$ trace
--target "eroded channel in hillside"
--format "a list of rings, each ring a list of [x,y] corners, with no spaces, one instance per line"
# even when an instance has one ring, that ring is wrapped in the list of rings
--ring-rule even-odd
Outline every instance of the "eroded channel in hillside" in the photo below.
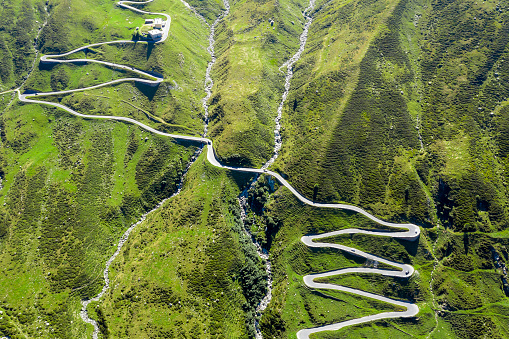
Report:
[[[308,36],[309,29],[312,23],[313,19],[310,13],[314,8],[315,4],[315,0],[310,0],[308,7],[304,11],[303,13],[305,21],[304,29],[299,38],[300,42],[299,48],[295,54],[279,68],[280,70],[286,67],[286,72],[284,90],[277,111],[277,115],[275,119],[274,140],[275,144],[274,148],[273,155],[261,168],[265,169],[272,165],[276,159],[282,146],[282,140],[280,132],[283,107],[289,93],[291,84],[291,80],[293,77],[293,66],[300,58],[305,48]]]
[[[282,111],[290,90],[291,85],[291,81],[293,77],[293,68],[296,62],[298,62],[305,48],[307,42],[308,34],[313,18],[310,14],[314,8],[315,0],[310,0],[308,7],[303,12],[305,22],[303,30],[299,38],[300,44],[296,53],[280,67],[280,70],[286,67],[285,81],[284,90],[277,110],[277,114],[275,119],[274,140],[274,148],[272,157],[261,167],[266,170],[277,158],[282,145],[282,140],[280,132],[281,128]],[[246,233],[255,246],[258,254],[265,264],[265,269],[267,276],[267,293],[256,308],[255,326],[256,334],[256,339],[262,339],[263,337],[259,323],[262,314],[265,310],[272,299],[272,265],[270,259],[268,250],[263,248],[257,241],[245,224],[246,214],[248,206],[247,199],[247,189],[239,196],[238,200],[242,213],[242,219]],[[258,179],[258,177],[251,183],[250,188],[254,185]]]

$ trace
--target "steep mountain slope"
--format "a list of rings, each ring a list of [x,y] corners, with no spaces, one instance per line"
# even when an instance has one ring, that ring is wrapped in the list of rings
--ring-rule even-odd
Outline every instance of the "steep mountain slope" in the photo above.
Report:
[[[76,337],[85,328],[75,313],[76,302],[93,294],[102,285],[101,276],[103,263],[125,227],[135,221],[139,215],[173,192],[179,180],[179,175],[195,148],[173,144],[169,139],[157,138],[146,139],[149,134],[131,126],[109,122],[93,123],[72,119],[57,110],[16,104],[4,111],[2,118],[2,157],[3,189],[1,248],[2,274],[0,280],[2,291],[1,308],[6,314],[2,321],[2,331],[11,337],[49,335],[56,333],[60,337]]]
[[[440,225],[438,232],[429,233],[430,240],[438,239],[435,254],[439,262],[432,284],[438,302],[439,328],[434,333],[438,338],[445,332],[454,337],[507,337],[507,328],[504,323],[507,312],[507,278],[493,258],[499,256],[505,260],[507,242],[503,231],[507,222],[506,160],[504,150],[506,89],[503,83],[508,21],[503,5],[494,3],[434,2],[424,3],[403,1],[397,4],[374,36],[358,66],[357,83],[350,93],[348,87],[356,68],[343,68],[342,81],[335,80],[332,71],[320,83],[319,67],[312,68],[314,77],[304,83],[307,92],[296,90],[288,102],[287,113],[293,129],[287,128],[285,135],[289,140],[280,168],[300,190],[317,200],[344,200],[370,208],[381,217],[398,220],[413,220],[425,226]],[[311,68],[320,58],[320,53],[309,50]],[[430,265],[421,268],[421,277],[430,275]],[[325,37],[319,47],[334,48]],[[420,283],[422,291],[430,283],[427,279]],[[336,92],[323,90],[329,84]],[[428,254],[421,259],[429,262],[432,257]],[[332,113],[320,116],[321,109]],[[330,125],[336,115],[338,123]],[[302,61],[303,75],[307,65]]]
[[[291,92],[284,109],[282,157],[274,164],[301,192],[317,201],[347,201],[370,209],[382,218],[396,220],[413,220],[426,227],[442,226],[429,232],[429,238],[421,245],[427,247],[421,256],[424,279],[419,283],[421,290],[429,289],[433,243],[438,236],[434,254],[439,262],[432,285],[436,294],[440,326],[452,336],[466,337],[482,335],[505,336],[507,331],[502,320],[507,308],[507,279],[494,262],[494,256],[504,259],[506,240],[503,231],[507,223],[506,158],[506,111],[505,54],[507,50],[507,13],[503,4],[495,2],[425,2],[419,1],[379,2],[350,1],[317,4],[307,46],[302,58],[295,66]],[[289,226],[293,239],[284,234],[273,250],[275,254],[300,237],[293,220]],[[284,316],[286,310],[292,310],[286,297],[281,297],[279,306],[273,305],[283,317],[275,323],[293,322],[295,314]],[[244,136],[228,146],[241,150],[254,146],[253,139]],[[291,254],[280,254],[273,260],[287,263]],[[249,96],[235,90],[237,102]],[[218,152],[226,161],[228,152],[218,147]],[[432,305],[432,296],[428,294],[422,300]],[[289,297],[293,292],[280,289],[280,293]],[[242,151],[247,159],[252,159],[252,152]],[[218,99],[227,91],[218,87]],[[261,238],[267,237],[263,227],[259,227]],[[276,208],[291,214],[287,206]],[[231,69],[228,78],[239,74]],[[288,281],[282,278],[281,287]],[[236,115],[242,117],[245,109]],[[423,328],[433,328],[426,323]],[[321,324],[316,318],[312,323]]]
[[[47,19],[47,8],[43,1],[39,1],[34,4],[31,0],[24,1],[2,1],[2,5],[0,9],[0,92],[8,89],[15,85],[19,86],[27,77],[29,72],[33,65],[33,61],[35,56],[35,51],[33,47],[34,41]]]
[[[176,190],[183,171],[196,149],[195,145],[176,143],[169,138],[156,137],[133,126],[111,122],[94,122],[73,118],[57,109],[19,103],[10,93],[2,94],[1,139],[1,160],[2,196],[0,236],[0,259],[2,270],[0,281],[0,333],[11,338],[40,337],[74,338],[89,335],[90,330],[79,316],[80,301],[94,296],[103,287],[102,271],[107,258],[112,254],[120,236],[128,226]],[[35,12],[46,4],[27,2],[7,4],[2,11],[14,10],[11,16],[19,18],[1,33],[5,36],[10,33],[9,43],[24,39],[22,33],[24,16],[15,12],[19,4],[21,13],[32,13],[30,25],[25,25],[30,44],[13,55],[13,66],[21,56],[25,66],[15,68],[10,85],[25,85],[22,89],[42,91],[78,88],[125,75],[117,71],[93,66],[74,65],[55,68],[40,64],[31,43],[34,36],[31,27],[37,27]],[[166,73],[168,68],[175,69],[180,86],[162,84],[155,93],[150,88],[126,84],[106,89],[107,93],[124,92],[118,97],[126,107],[141,106],[168,120],[184,118],[175,114],[169,119],[167,113],[175,109],[176,101],[186,96],[185,108],[199,107],[199,93],[194,92],[196,78],[186,76],[204,74],[204,49],[182,42],[161,64],[160,72]],[[113,37],[131,38],[131,29],[122,26],[127,16],[109,3],[100,4],[116,17],[100,26],[91,28],[83,22],[102,18],[104,14],[95,2],[73,3],[62,1],[48,4],[48,24],[43,30],[36,46],[45,52],[69,50],[87,41],[102,41],[105,37],[100,33],[120,29]],[[175,18],[174,29],[194,36],[205,38],[199,21],[186,13],[183,4],[176,3],[183,13],[181,20]],[[116,57],[143,61],[149,57],[161,57],[162,51],[155,49],[149,53],[145,47],[125,52],[111,48],[106,51]],[[106,103],[88,102],[102,113],[106,112],[104,104],[119,109],[113,100]],[[22,80],[34,60],[36,66],[25,84]],[[202,128],[201,119],[196,118],[197,122],[188,126]],[[161,107],[155,104],[156,99],[170,103]],[[142,102],[138,104],[132,96],[133,90]],[[90,28],[89,34],[79,34],[84,27]],[[68,27],[67,33],[51,31]],[[193,23],[183,30],[187,19]],[[123,113],[131,114],[139,110],[129,111],[124,108]]]
[[[213,97],[210,102],[210,137],[216,141],[216,148],[219,159],[228,164],[259,167],[272,156],[274,144],[273,123],[284,86],[284,71],[279,68],[297,51],[299,44],[298,38],[301,32],[304,21],[300,13],[308,4],[303,1],[242,1],[232,3],[231,14],[222,21],[217,31],[217,47],[218,61],[214,67],[212,76],[215,80]]]
[[[385,221],[418,223],[423,229],[417,242],[360,234],[333,237],[327,240],[413,266],[417,271],[408,279],[358,273],[335,276],[322,280],[418,304],[418,317],[377,321],[317,335],[311,338],[401,337],[508,338],[509,285],[505,263],[509,260],[507,172],[509,168],[509,28],[508,5],[500,1],[418,0],[317,1],[309,14],[313,19],[303,54],[294,66],[289,94],[284,102],[282,124],[283,148],[271,169],[280,172],[300,193],[317,202],[345,202],[359,206]],[[88,316],[97,322],[100,337],[211,337],[246,338],[262,334],[266,338],[294,338],[298,330],[400,309],[396,306],[342,292],[310,289],[303,283],[303,275],[346,267],[388,267],[354,255],[327,248],[310,248],[301,243],[301,236],[349,228],[389,230],[356,213],[304,205],[267,175],[249,188],[253,176],[212,167],[201,154],[188,171],[182,190],[136,227],[113,262],[109,273],[110,287],[99,301],[87,305]],[[172,18],[169,39],[161,44],[118,44],[92,48],[67,56],[113,62],[131,67],[129,71],[92,63],[40,64],[35,52],[60,53],[91,43],[132,38],[134,28],[142,25],[145,17],[103,0],[18,1],[4,2],[0,10],[0,92],[21,86],[21,91],[47,92],[81,88],[135,75],[134,69],[147,70],[165,78],[156,88],[130,82],[74,93],[38,97],[42,100],[61,103],[84,114],[127,116],[165,132],[197,136],[204,132],[204,91],[211,27],[217,61],[213,64],[208,136],[213,139],[217,158],[226,164],[260,168],[274,153],[274,119],[284,91],[285,63],[298,50],[308,1],[188,1],[160,0],[134,6],[149,11],[168,13]],[[104,284],[103,270],[125,230],[145,213],[177,191],[185,170],[198,146],[159,136],[120,122],[82,120],[56,108],[19,102],[13,93],[2,93],[0,103],[0,337],[90,337],[94,329],[79,318],[80,301],[96,296]],[[269,272],[273,278],[271,301],[263,314],[255,315],[258,304],[268,292]],[[268,251],[272,267],[259,258],[246,230]],[[246,219],[242,215],[237,197],[243,193],[248,205]]]
[[[252,308],[261,300],[266,277],[253,245],[244,233],[236,196],[239,189],[237,183],[247,183],[248,177],[219,170],[210,166],[202,155],[188,174],[184,191],[150,217],[131,237],[120,258],[116,260],[111,279],[113,287],[96,309],[105,327],[100,331],[112,337],[161,337],[224,338],[228,337],[241,338],[254,337]]]

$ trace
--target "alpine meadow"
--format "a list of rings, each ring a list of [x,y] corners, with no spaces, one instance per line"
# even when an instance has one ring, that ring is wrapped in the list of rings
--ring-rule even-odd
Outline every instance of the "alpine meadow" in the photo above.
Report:
[[[509,338],[509,1],[501,0],[0,0],[0,339],[52,338],[65,339],[148,338],[227,339],[438,338]]]

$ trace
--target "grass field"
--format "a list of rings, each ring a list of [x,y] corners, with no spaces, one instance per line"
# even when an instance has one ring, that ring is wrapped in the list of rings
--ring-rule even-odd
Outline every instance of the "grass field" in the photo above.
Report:
[[[15,104],[3,113],[2,120],[2,154],[3,191],[1,212],[4,231],[0,240],[2,271],[0,285],[2,289],[1,307],[9,314],[9,321],[2,325],[2,331],[13,338],[19,335],[42,336],[77,337],[82,335],[84,326],[75,312],[81,298],[93,296],[102,285],[102,268],[124,228],[174,190],[179,176],[193,149],[172,143],[169,139],[157,138],[132,126],[111,122],[87,122],[70,117],[57,110],[30,105]]]
[[[285,73],[278,68],[298,50],[298,37],[302,31],[303,19],[300,13],[308,4],[303,1],[265,1],[261,3],[241,1],[232,4],[230,14],[220,25],[217,30],[217,50],[218,59],[212,75],[215,80],[210,109],[210,136],[214,138],[217,152],[220,159],[227,163],[249,166],[259,166],[271,157],[274,143],[273,138],[274,120],[283,90]]]

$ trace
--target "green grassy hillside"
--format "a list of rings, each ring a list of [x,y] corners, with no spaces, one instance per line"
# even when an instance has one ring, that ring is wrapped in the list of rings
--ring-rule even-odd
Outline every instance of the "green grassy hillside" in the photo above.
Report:
[[[298,37],[302,31],[303,19],[300,13],[307,5],[304,1],[265,1],[259,2],[241,1],[233,3],[229,15],[218,27],[216,52],[218,59],[212,74],[214,81],[213,96],[210,101],[210,137],[214,139],[219,158],[227,163],[249,166],[259,166],[271,157],[274,144],[273,130],[277,107],[283,91],[285,71],[278,68],[298,50]]]
[[[59,109],[19,103],[8,93],[2,96],[2,198],[0,238],[0,259],[2,263],[0,333],[12,338],[39,337],[73,338],[90,336],[93,329],[79,318],[80,300],[95,296],[104,284],[102,273],[106,259],[111,256],[122,233],[144,213],[173,193],[196,146],[176,143],[169,138],[157,137],[124,123],[87,121],[70,116]],[[113,288],[100,306],[93,302],[89,307],[89,315],[98,321],[103,336],[120,337],[143,333],[149,337],[180,332],[195,335],[199,332],[248,338],[254,335],[253,311],[265,292],[265,273],[253,245],[244,234],[236,195],[249,178],[241,176],[228,177],[203,165],[202,158],[189,174],[188,185],[194,188],[207,178],[206,186],[197,191],[190,189],[145,222],[143,227],[152,227],[169,212],[173,213],[183,205],[181,216],[164,232],[178,230],[191,216],[203,219],[198,230],[186,236],[195,244],[203,243],[203,252],[199,260],[186,261],[199,253],[185,241],[181,244],[185,251],[176,253],[187,266],[185,271],[163,269],[154,277],[150,260],[145,262],[155,281],[148,280],[137,286],[129,280],[140,282],[120,266],[131,266],[130,260],[138,255],[139,241],[144,245],[155,240],[134,238],[112,269],[112,280],[128,279],[129,298],[115,296],[117,289]],[[87,53],[76,53],[66,58],[90,58],[119,63],[163,74],[165,81],[155,88],[128,82],[95,90],[59,96],[39,96],[44,100],[62,103],[82,113],[91,114],[129,116],[168,132],[197,135],[203,130],[203,114],[200,103],[207,60],[206,45],[207,27],[179,2],[155,3],[142,7],[146,10],[169,12],[172,17],[170,36],[166,43],[158,45],[137,44],[101,47]],[[80,3],[57,2],[48,7],[50,18],[47,28],[42,31],[38,46],[43,53],[60,53],[87,43],[129,38],[132,26],[124,26],[123,18],[131,25],[144,17],[129,14],[110,3]],[[81,88],[134,75],[91,63],[87,64],[49,65],[36,63],[36,67],[21,90],[52,91]],[[167,284],[163,271],[186,282],[185,288]],[[143,296],[150,298],[149,306],[140,314],[139,304],[129,302]],[[111,15],[99,27],[96,22],[101,10]],[[226,244],[232,248],[228,261],[223,260],[222,247]],[[222,193],[203,202],[209,191],[221,188]],[[160,313],[164,310],[173,314],[173,325]],[[208,277],[216,274],[220,280],[210,283]],[[182,327],[193,316],[197,317],[190,326]],[[178,234],[169,232],[172,245]],[[65,27],[74,29],[63,35]],[[209,244],[211,237],[218,240]]]
[[[2,177],[0,257],[2,269],[0,284],[2,291],[0,309],[8,315],[2,320],[0,330],[13,338],[46,336],[77,337],[83,332],[84,326],[76,312],[80,299],[94,296],[102,286],[102,271],[105,260],[110,256],[124,229],[161,200],[174,192],[194,147],[176,144],[167,138],[157,138],[137,128],[122,123],[85,121],[72,118],[58,110],[30,105],[14,104],[2,114]]]
[[[412,92],[416,85],[412,77],[413,69],[408,56],[399,44],[401,17],[406,3],[346,2],[337,8],[329,5],[317,13],[306,55],[297,66],[295,89],[289,99],[286,111],[288,124],[284,136],[289,140],[279,167],[302,192],[321,201],[348,201],[370,208],[378,214],[387,217],[401,216],[406,219],[414,218],[423,223],[431,221],[432,215],[426,202],[426,194],[412,164],[420,158],[418,134],[415,128],[415,114],[405,104],[416,96]],[[331,23],[340,21],[341,29]],[[346,42],[354,46],[343,47]],[[364,24],[368,19],[370,24]]]
[[[216,169],[207,163],[205,157],[201,156],[188,174],[184,191],[149,217],[132,235],[121,254],[112,266],[111,279],[113,287],[96,309],[103,315],[105,331],[112,337],[138,336],[143,337],[244,338],[253,336],[252,302],[256,305],[261,298],[256,299],[257,289],[265,287],[265,274],[253,245],[246,237],[240,217],[240,210],[236,197],[240,188],[248,182],[249,177]]]
[[[13,338],[42,337],[77,338],[91,335],[91,329],[79,318],[80,300],[95,296],[103,285],[102,271],[106,260],[113,253],[119,238],[126,228],[163,199],[173,194],[196,146],[176,143],[168,138],[156,137],[133,126],[112,122],[85,121],[72,117],[60,110],[37,105],[20,104],[15,99],[9,107],[11,93],[2,96],[1,135],[1,175],[2,181],[0,243],[0,257],[2,272],[0,279],[0,333]],[[128,83],[120,85],[123,101],[147,111],[163,125],[175,126],[173,119],[184,119],[194,134],[203,128],[198,110],[205,64],[206,49],[193,43],[181,43],[172,35],[174,45],[157,46],[148,51],[146,46],[110,48],[104,58],[131,58],[134,66],[150,70],[150,57],[160,61],[158,70],[169,79],[155,93]],[[115,7],[113,2],[62,2],[48,4],[49,22],[42,31],[37,47],[44,53],[67,51],[83,44],[131,37],[131,27],[126,22],[143,21],[141,17]],[[130,75],[91,64],[48,67],[37,63],[23,89],[45,91],[79,88]],[[182,13],[171,16],[173,33],[183,32],[179,38],[190,41],[205,40],[205,29],[198,20],[185,11],[181,2],[172,4]],[[13,16],[19,19],[9,29],[20,28],[24,17],[16,11],[30,14],[31,26],[25,25],[31,41],[34,36],[31,27],[36,25],[41,5],[24,2],[18,6],[12,3]],[[19,85],[28,68],[20,64],[19,68],[13,67],[11,83],[4,81],[4,89],[10,84]],[[31,65],[36,52],[28,47],[23,59]],[[2,29],[3,38],[9,34],[22,38],[17,32]],[[133,90],[140,99],[138,104],[132,97]],[[155,10],[169,10],[161,3]],[[117,103],[112,100],[101,104],[112,106]],[[4,18],[10,6],[2,7]],[[113,93],[117,87],[103,89]],[[174,56],[162,60],[162,54]],[[169,69],[174,76],[171,80]]]
[[[3,1],[0,10],[0,91],[6,90],[19,85],[23,82],[32,66],[32,62],[35,56],[35,51],[33,45],[33,41],[48,16],[44,1],[38,1],[24,0],[22,1]]]
[[[71,98],[59,97],[71,107],[81,107],[85,110],[95,109],[101,112],[121,116],[144,116],[146,111],[152,118],[146,118],[148,123],[153,119],[162,130],[190,135],[200,134],[203,130],[203,114],[200,101],[204,95],[203,86],[205,70],[209,57],[206,49],[207,27],[192,13],[187,11],[181,2],[160,0],[146,5],[134,5],[146,11],[169,13],[171,17],[170,34],[165,43],[156,45],[139,42],[135,44],[117,44],[92,48],[87,53],[81,52],[72,54],[66,58],[85,58],[111,62],[134,67],[142,70],[155,72],[164,76],[164,82],[156,88],[130,83],[89,92],[73,94]],[[65,52],[87,44],[131,38],[135,27],[142,25],[145,18],[152,16],[139,14],[116,6],[114,2],[105,2],[98,5],[93,2],[81,5],[72,4],[70,12],[65,2],[59,3],[51,9],[49,26],[41,34],[41,51],[47,54]],[[132,72],[116,70],[92,63],[63,65],[39,64],[34,73],[23,87],[27,90],[35,90],[39,92],[82,88],[121,78],[134,77]],[[71,35],[56,33],[52,34],[50,29],[61,30],[68,25],[77,25],[73,29],[69,29]],[[87,20],[98,21],[102,16],[106,19],[93,25],[86,24]],[[98,100],[98,96],[107,97]]]
[[[496,1],[420,0],[341,0],[316,2],[305,51],[294,67],[290,92],[283,108],[283,147],[273,167],[308,198],[322,202],[345,202],[361,206],[384,220],[415,223],[423,227],[419,241],[411,242],[358,234],[327,239],[396,261],[413,265],[417,272],[408,280],[365,274],[333,276],[326,281],[416,303],[421,310],[417,317],[379,321],[312,336],[316,338],[456,338],[508,338],[509,288],[503,266],[508,260],[509,85],[509,20],[506,3]],[[182,192],[159,208],[135,229],[110,269],[111,287],[100,301],[89,304],[89,315],[98,322],[102,338],[147,337],[254,338],[255,308],[266,292],[266,272],[251,240],[244,232],[244,225],[271,255],[273,281],[272,300],[259,321],[264,338],[294,338],[298,330],[387,311],[399,311],[397,307],[346,293],[306,288],[302,279],[307,274],[374,263],[335,250],[308,248],[300,240],[302,236],[347,228],[381,228],[363,216],[350,212],[320,209],[302,205],[288,190],[263,177],[248,192],[248,216],[243,224],[237,198],[253,177],[213,168],[202,154],[188,172]],[[104,283],[103,268],[125,230],[158,203],[174,193],[197,145],[175,142],[121,122],[82,120],[50,106],[20,103],[12,93],[0,94],[0,336],[15,338],[89,338],[93,329],[79,318],[80,301],[97,295]],[[243,1],[231,2],[230,14],[217,25],[209,133],[221,162],[258,168],[273,155],[275,115],[284,89],[285,63],[298,49],[306,1]],[[156,88],[129,82],[66,95],[38,97],[43,100],[59,102],[85,114],[127,116],[166,132],[197,136],[203,133],[204,74],[210,58],[207,49],[210,26],[225,7],[222,1],[190,1],[206,22],[175,0],[157,0],[138,8],[172,15],[169,39],[161,44],[137,43],[97,47],[65,57],[108,61],[164,75],[164,81]],[[135,74],[92,63],[57,65],[40,64],[35,55],[66,52],[86,44],[130,38],[146,17],[118,7],[114,1],[96,0],[16,0],[0,5],[0,92],[14,88],[42,92],[83,88]]]
[[[507,47],[507,14],[503,5],[496,3],[412,1],[380,2],[349,1],[317,4],[305,53],[295,67],[291,91],[284,110],[282,155],[273,167],[285,175],[301,192],[317,201],[345,201],[360,205],[389,220],[416,222],[426,227],[441,224],[440,232],[430,231],[427,248],[428,254],[422,258],[420,291],[429,290],[430,275],[433,268],[432,241],[439,238],[434,254],[439,262],[433,281],[439,325],[433,334],[466,337],[487,335],[505,337],[508,330],[500,320],[506,312],[506,300],[501,271],[495,268],[492,257],[493,249],[505,246],[505,238],[499,236],[507,223],[506,160],[506,86],[504,82]],[[253,160],[262,149],[256,139],[263,139],[263,131],[253,138],[241,128],[242,138],[229,140],[227,149],[218,146],[219,157],[234,163],[261,164]],[[269,328],[285,337],[305,325],[281,325],[297,321],[284,313],[296,309],[287,299],[298,291],[298,286],[285,290],[286,280],[276,292],[282,294],[265,319],[273,319]],[[220,143],[240,123],[232,123],[231,113],[221,103],[229,91],[235,93],[235,101],[248,100],[253,96],[244,92],[245,80],[242,86],[220,87],[211,102],[218,113],[217,137]],[[244,36],[235,32],[233,23],[226,54],[230,61],[221,67],[220,79],[230,79],[243,74],[233,67],[231,52]],[[291,242],[286,235],[271,251],[287,272],[293,271],[284,265],[295,258],[278,252],[278,246],[285,247]],[[434,329],[435,321],[428,307],[428,318],[418,329]],[[288,226],[297,241],[306,231],[297,232],[293,220]],[[234,114],[245,122],[244,114],[250,108],[243,107]],[[432,306],[432,295],[424,294],[421,301]],[[387,244],[379,250],[388,256],[393,247]],[[446,245],[446,239],[457,239],[458,246]],[[371,242],[367,239],[357,239],[356,247]],[[369,332],[370,325],[364,325],[358,334]],[[279,99],[275,99],[263,101],[275,107]],[[292,208],[285,206],[276,208],[295,213]],[[416,259],[410,255],[409,262],[417,266]],[[347,264],[334,259],[340,268]],[[321,260],[310,256],[311,263]],[[325,320],[313,320],[314,326]],[[258,46],[254,39],[248,46]],[[280,56],[291,54],[280,50]],[[325,230],[315,227],[312,232]],[[249,79],[247,85],[257,84]],[[257,60],[250,55],[247,60]],[[471,244],[462,246],[460,241]]]
[[[341,73],[330,72],[335,62],[328,62],[325,70],[320,65],[325,48],[333,48],[336,40],[325,36],[314,51],[312,46],[307,51],[309,57],[301,62],[302,74],[313,74],[302,85],[304,89],[294,91],[286,110],[291,128],[285,129],[288,148],[278,166],[300,190],[318,201],[347,201],[369,208],[378,215],[387,219],[415,221],[424,226],[441,224],[440,232],[429,235],[439,239],[434,253],[439,263],[434,275],[433,286],[437,303],[438,325],[432,336],[448,336],[466,338],[485,336],[506,337],[508,330],[503,319],[507,313],[507,296],[504,289],[501,271],[494,266],[493,251],[505,253],[506,240],[497,233],[507,225],[507,195],[505,181],[505,88],[502,81],[506,47],[507,14],[495,3],[417,2],[403,1],[386,10],[389,16],[380,16],[382,21],[356,67],[353,55],[340,65]],[[432,256],[428,254],[419,270],[417,256],[410,259],[426,280],[421,281],[421,291],[428,290]],[[380,324],[362,326],[353,334],[347,329],[342,336],[369,336],[370,328],[379,328]],[[352,11],[342,20],[353,26],[359,11]],[[433,328],[434,319],[418,316],[425,329]],[[358,78],[354,88],[349,87],[354,74]],[[390,244],[379,250],[387,257]],[[386,335],[397,335],[397,331],[384,329]],[[421,298],[429,305],[433,304],[428,295]],[[357,247],[368,240],[358,239]],[[320,117],[321,110],[332,113]],[[347,54],[338,52],[332,59]],[[320,22],[321,12],[314,23]],[[384,295],[392,294],[382,289]],[[451,74],[459,74],[452,80]]]

